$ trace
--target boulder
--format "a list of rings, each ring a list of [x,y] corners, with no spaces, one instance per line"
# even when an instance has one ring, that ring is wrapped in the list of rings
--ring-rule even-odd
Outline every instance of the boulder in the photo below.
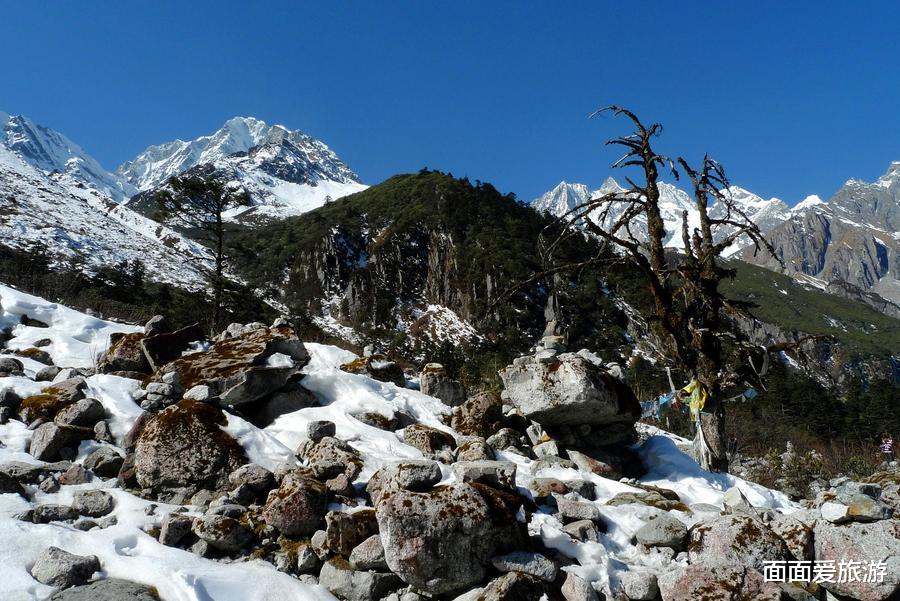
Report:
[[[669,547],[678,551],[683,550],[688,533],[687,527],[679,520],[670,514],[662,513],[652,518],[635,532],[635,538],[646,547]]]
[[[229,485],[236,488],[242,486],[247,486],[256,493],[266,493],[275,486],[275,477],[273,473],[264,467],[254,464],[247,464],[238,468],[228,476]]]
[[[333,422],[326,420],[318,420],[316,421],[312,421],[307,424],[307,435],[309,439],[314,442],[318,442],[325,437],[335,437],[336,433],[336,426]]]
[[[406,460],[385,466],[373,474],[366,486],[366,490],[372,499],[373,504],[377,504],[380,497],[385,491],[401,489],[416,492],[424,492],[430,490],[442,480],[442,472],[438,463],[430,460]]]
[[[420,391],[427,395],[437,398],[450,407],[460,406],[466,399],[466,389],[458,380],[451,379],[442,364],[436,363],[428,363],[420,373]]]
[[[792,556],[797,560],[803,561],[812,560],[814,556],[813,533],[812,525],[816,522],[811,513],[799,512],[789,515],[773,512],[769,518],[768,524],[772,531],[784,541]]]
[[[220,428],[227,423],[225,415],[216,407],[197,401],[183,400],[148,419],[137,439],[134,450],[134,468],[136,480],[142,488],[151,489],[156,493],[189,487],[197,487],[215,490],[222,488],[227,484],[228,475],[241,465],[247,463],[246,456],[240,444]]]
[[[774,533],[770,527],[757,518],[746,514],[718,516],[698,523],[690,529],[690,540],[688,548],[689,561],[693,564],[702,564],[706,566],[744,566],[762,570],[765,561],[790,560],[790,553],[785,543]]]
[[[541,362],[531,357],[521,358],[500,372],[504,385],[506,398],[521,411],[524,416],[545,426],[580,425],[604,425],[618,423],[632,424],[640,417],[641,411],[639,403],[630,388],[581,355],[570,353],[559,354],[551,363]]]
[[[863,601],[883,601],[900,596],[900,520],[886,520],[870,523],[850,523],[843,525],[835,525],[823,520],[815,522],[813,535],[816,561],[834,561],[834,566],[839,566],[843,562],[856,562],[861,568],[860,575],[867,573],[870,565],[884,562],[885,569],[883,579],[879,582],[877,578],[866,582],[861,578],[835,578],[836,582],[825,582],[821,585],[832,593]]]
[[[319,576],[319,584],[339,598],[348,601],[371,601],[381,599],[391,592],[402,587],[402,581],[394,574],[355,570],[346,559],[335,557],[325,562]]]
[[[153,370],[145,355],[141,344],[145,336],[143,333],[113,333],[110,337],[110,347],[101,357],[97,365],[99,373],[123,372],[124,371],[150,374]]]
[[[146,322],[144,329],[144,334],[149,337],[164,333],[171,332],[173,328],[168,318],[163,315],[155,315]]]
[[[164,365],[182,356],[183,353],[189,349],[191,343],[205,338],[205,334],[199,324],[194,324],[173,332],[159,331],[150,335],[145,335],[140,338],[140,347],[150,368],[151,373],[159,369]]]
[[[72,507],[66,505],[52,504],[42,504],[34,507],[31,517],[31,521],[36,524],[45,524],[53,522],[73,520],[78,517],[78,512]]]
[[[563,527],[563,530],[573,538],[581,542],[599,542],[600,538],[600,530],[594,520],[584,519],[571,522]]]
[[[346,372],[355,374],[366,375],[374,379],[384,382],[390,382],[401,387],[405,386],[406,380],[405,375],[401,367],[396,363],[388,359],[384,354],[378,353],[374,353],[368,356],[358,358],[346,364],[341,365],[340,369]]]
[[[269,425],[282,415],[311,407],[318,406],[319,402],[313,393],[303,387],[299,381],[294,381],[295,375],[279,390],[247,406],[241,407],[246,419],[258,427],[263,428]]]
[[[53,383],[51,387],[46,388],[39,394],[25,398],[21,403],[18,409],[18,414],[21,421],[29,424],[39,418],[43,418],[47,420],[52,420],[59,410],[85,398],[86,381],[82,376],[71,378]]]
[[[32,347],[14,351],[17,356],[24,357],[45,365],[50,366],[55,365],[51,355],[46,351]]]
[[[558,568],[556,564],[539,553],[517,551],[493,558],[491,562],[495,569],[501,572],[518,572],[530,575],[545,582],[552,582],[557,578]]]
[[[453,451],[456,447],[456,442],[453,436],[445,431],[420,424],[414,424],[407,427],[403,430],[403,434],[404,442],[409,445],[419,450],[427,457],[434,455],[442,451]]]
[[[531,575],[519,572],[509,572],[489,583],[477,598],[480,601],[537,601],[546,598],[547,587],[541,580]]]
[[[569,523],[582,520],[590,520],[598,524],[603,524],[602,516],[599,510],[594,504],[586,502],[573,500],[565,497],[557,497],[557,507],[561,518],[564,523]]]
[[[10,357],[0,357],[0,374],[8,375],[24,373],[24,367],[20,360]]]
[[[389,569],[385,559],[385,551],[379,535],[374,534],[355,547],[350,554],[349,560],[352,567],[357,570],[367,570],[388,571]]]
[[[325,517],[326,526],[325,531],[324,547],[332,554],[348,557],[357,546],[370,537],[378,533],[378,526],[374,510],[370,509],[363,509],[352,513],[338,512],[329,512]]]
[[[496,433],[501,428],[503,419],[502,403],[499,397],[494,394],[483,392],[467,399],[453,409],[451,417],[451,428],[463,435],[487,438]]]
[[[55,587],[65,588],[86,583],[94,573],[100,570],[100,563],[96,556],[80,556],[69,553],[56,547],[50,547],[40,554],[31,570],[32,577],[43,584]]]
[[[767,583],[759,571],[751,567],[740,565],[713,566],[704,564],[675,568],[658,577],[658,584],[663,601],[696,601],[700,599],[712,601],[742,601],[751,599],[755,601],[779,601],[783,598],[780,587],[774,583]]]
[[[480,483],[497,488],[509,489],[514,490],[516,486],[516,474],[517,468],[515,463],[507,461],[462,461],[454,464],[452,468],[454,473],[459,481],[465,483]]]
[[[473,436],[466,436],[460,440],[456,455],[458,461],[471,461],[494,460],[496,456],[494,449],[488,444],[484,438]]]
[[[18,494],[24,497],[26,494],[24,489],[20,483],[14,478],[8,474],[0,470],[0,494],[11,493]]]
[[[561,593],[565,601],[599,601],[598,594],[589,583],[582,578],[571,572],[568,572],[562,585],[561,589]]]
[[[106,446],[101,446],[90,453],[84,460],[83,465],[86,469],[89,469],[97,475],[104,478],[113,478],[117,476],[124,462],[124,458],[113,448]]]
[[[192,530],[193,519],[185,514],[175,513],[169,513],[163,518],[158,539],[161,544],[169,546],[177,546]]]
[[[61,425],[51,422],[40,425],[34,432],[29,447],[29,453],[38,460],[45,461],[54,461],[62,458],[62,454],[68,454],[70,459],[74,458],[75,452],[81,441],[90,438],[93,431],[89,429]]]
[[[620,586],[622,591],[629,601],[653,601],[659,597],[659,587],[656,575],[651,572],[643,571],[626,571],[620,575]]]
[[[479,484],[458,484],[434,488],[426,493],[391,489],[380,496],[375,510],[388,566],[408,584],[431,594],[443,594],[458,591],[474,585],[484,579],[491,558],[520,547],[525,533],[516,518],[521,502],[518,496]]]
[[[101,517],[111,513],[115,506],[115,502],[111,494],[103,490],[81,490],[75,492],[73,503],[73,509],[81,515],[91,517]]]
[[[207,385],[222,404],[232,406],[242,405],[255,402],[281,389],[288,381],[309,359],[309,355],[291,327],[285,326],[277,328],[264,328],[252,329],[233,337],[220,339],[207,350],[177,357],[166,364],[166,368],[154,374],[153,381],[161,382],[165,373],[178,373],[180,385],[187,390],[199,384]],[[269,367],[267,362],[275,353],[289,356],[294,365],[287,367]],[[145,347],[150,339],[144,339]]]
[[[315,479],[292,474],[284,477],[279,488],[269,493],[267,502],[262,512],[262,517],[266,524],[276,529],[286,536],[308,536],[316,532],[325,517],[327,502],[327,491],[325,485]]]
[[[49,601],[160,601],[155,588],[133,582],[117,579],[105,579],[84,585],[70,588],[55,594]]]
[[[251,541],[253,536],[251,531],[236,519],[219,515],[207,515],[194,519],[192,527],[193,531],[198,537],[214,548],[226,552],[236,552]]]
[[[97,399],[91,398],[84,398],[76,402],[61,409],[55,416],[54,421],[58,424],[62,425],[86,427],[93,428],[96,423],[105,418],[105,410],[103,406]]]
[[[305,462],[315,473],[319,479],[330,479],[340,474],[344,474],[352,482],[362,469],[363,462],[359,452],[347,443],[336,438],[326,436],[317,441],[308,440],[301,444],[297,451],[297,456]]]

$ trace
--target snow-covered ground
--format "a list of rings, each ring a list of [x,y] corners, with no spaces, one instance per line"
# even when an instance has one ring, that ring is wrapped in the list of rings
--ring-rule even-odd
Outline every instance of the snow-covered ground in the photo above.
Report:
[[[28,572],[40,552],[52,545],[77,554],[97,554],[103,567],[102,576],[123,578],[155,586],[164,601],[268,601],[274,599],[334,599],[328,592],[279,572],[263,560],[218,562],[158,543],[147,531],[177,506],[150,503],[113,486],[114,482],[95,478],[90,483],[65,487],[50,495],[30,486],[34,503],[70,503],[75,491],[87,488],[106,488],[116,499],[116,525],[84,532],[62,521],[38,526],[13,517],[31,506],[16,494],[0,494],[0,600],[48,599],[54,590],[35,581]],[[338,367],[357,356],[334,346],[307,344],[311,357],[302,383],[319,399],[320,405],[284,415],[263,430],[233,415],[223,428],[238,440],[252,461],[271,469],[285,462],[297,462],[293,452],[305,439],[309,421],[326,419],[335,422],[338,436],[359,450],[366,464],[356,484],[363,484],[379,467],[402,458],[422,458],[418,450],[404,443],[399,434],[371,427],[351,416],[363,410],[389,416],[402,411],[424,424],[449,431],[440,418],[451,410],[438,400],[417,391],[342,371]],[[591,480],[598,496],[593,502],[610,526],[599,542],[576,543],[562,530],[563,525],[551,513],[534,513],[528,527],[533,534],[541,536],[546,545],[578,559],[580,564],[565,569],[608,586],[616,586],[618,575],[627,564],[657,571],[671,568],[671,562],[657,554],[642,553],[630,542],[635,531],[660,509],[635,504],[610,506],[604,503],[620,492],[642,492],[628,484],[568,468],[540,468],[537,462],[513,453],[502,453],[500,458],[517,463],[517,486],[527,488],[534,477]],[[648,438],[636,449],[649,469],[642,482],[676,491],[685,503],[722,506],[722,496],[729,487],[738,486],[753,505],[791,512],[797,508],[782,494],[735,477],[705,472],[678,448],[689,441],[648,426],[640,426]],[[54,359],[61,365],[89,365],[93,356],[103,349],[111,331],[134,331],[135,327],[107,322],[1,286],[3,324],[13,324],[24,312],[49,324],[40,335],[53,339]],[[88,377],[89,394],[104,404],[113,434],[119,441],[142,411],[132,399],[138,382],[110,375]],[[40,463],[25,451],[32,433],[19,421],[0,426],[0,465],[13,461]],[[24,394],[34,394],[42,385],[20,377],[0,378],[0,389],[11,387]],[[688,525],[712,511],[698,506],[693,513],[678,516]],[[14,345],[35,338],[30,328],[18,325]],[[77,459],[81,462],[100,442],[82,442]],[[448,466],[442,466],[445,483],[455,480]]]

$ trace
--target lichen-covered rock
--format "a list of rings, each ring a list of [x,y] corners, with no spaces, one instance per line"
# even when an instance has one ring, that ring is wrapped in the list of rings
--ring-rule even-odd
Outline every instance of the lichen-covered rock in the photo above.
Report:
[[[29,424],[40,417],[51,421],[61,409],[85,398],[86,380],[79,376],[55,383],[38,394],[23,399],[18,409],[19,420]]]
[[[236,519],[219,515],[207,515],[195,519],[192,526],[193,532],[201,539],[214,548],[226,552],[236,552],[252,540],[252,532]]]
[[[373,504],[377,504],[381,495],[388,490],[402,489],[417,492],[424,492],[434,487],[442,478],[441,468],[436,462],[429,460],[407,460],[384,466],[373,474],[366,485],[366,491],[372,499]]]
[[[428,457],[445,450],[452,451],[456,448],[456,441],[452,435],[444,431],[421,424],[414,424],[407,427],[403,430],[403,437],[405,442],[409,445],[419,450]]]
[[[538,601],[546,596],[546,586],[539,578],[520,572],[509,572],[489,583],[478,597],[478,601]]]
[[[484,438],[473,436],[466,436],[460,440],[456,455],[458,461],[486,461],[494,460],[496,456],[494,449],[488,444]]]
[[[349,557],[350,564],[354,569],[361,570],[369,570],[388,571],[389,569],[385,559],[385,552],[379,535],[374,534],[355,547],[352,551]]]
[[[522,412],[524,416],[545,426],[578,425],[603,425],[621,422],[633,424],[640,416],[640,405],[630,388],[581,355],[573,353],[563,353],[550,362],[543,362],[531,357],[519,358],[512,364],[499,372],[504,384],[506,398]]]
[[[263,520],[286,536],[308,536],[317,531],[325,516],[328,494],[324,484],[312,478],[290,474],[283,479],[279,488],[270,492],[262,514]]]
[[[169,546],[176,546],[191,532],[193,520],[190,516],[178,513],[170,513],[163,518],[158,539],[161,544]]]
[[[796,560],[812,560],[814,555],[813,534],[813,526],[816,520],[812,515],[804,512],[798,512],[787,515],[775,512],[768,519],[768,524],[772,531],[784,541],[789,551]]]
[[[358,451],[344,441],[329,436],[325,436],[317,441],[308,440],[301,444],[297,451],[297,455],[313,470],[318,478],[325,479],[333,478],[342,473],[352,482],[362,469],[363,461]]]
[[[478,484],[460,484],[435,488],[427,492],[390,490],[380,496],[376,510],[377,519],[388,566],[408,584],[432,594],[443,594],[458,591],[475,584],[483,579],[491,558],[519,547],[525,534],[515,518],[521,502],[517,495]]]
[[[99,373],[126,372],[135,372],[149,374],[153,371],[144,353],[141,342],[145,337],[143,333],[137,332],[135,333],[113,333],[110,337],[110,348],[102,355],[97,365]]]
[[[200,384],[207,385],[223,405],[241,405],[257,401],[281,389],[288,381],[310,359],[306,349],[289,326],[252,329],[236,336],[219,340],[206,351],[194,353],[175,359],[154,375],[153,382],[161,382],[166,373],[177,372],[181,386],[186,390]],[[277,353],[292,358],[293,365],[288,367],[267,367],[267,360]]]
[[[846,596],[863,601],[886,601],[900,594],[900,520],[884,520],[866,524],[860,523],[851,523],[843,525],[834,525],[822,519],[815,523],[813,535],[816,561],[833,561],[837,567],[843,562],[857,562],[867,571],[870,563],[884,562],[885,568],[884,577],[879,583],[877,578],[868,582],[861,579],[844,579],[840,582],[826,582],[822,585],[832,593]]]
[[[352,513],[338,512],[329,512],[325,517],[326,524],[324,546],[330,553],[348,557],[357,546],[370,537],[378,533],[378,526],[374,510],[370,509],[363,509]]]
[[[227,423],[225,415],[216,407],[197,401],[183,400],[148,419],[137,439],[134,450],[134,468],[136,480],[142,488],[151,489],[156,493],[188,487],[195,487],[215,490],[223,488],[227,483],[228,475],[248,460],[238,442],[220,428]]]
[[[552,582],[556,579],[558,572],[558,565],[539,553],[517,551],[492,558],[492,564],[499,572],[518,572],[530,575],[546,582]]]
[[[180,357],[189,347],[190,343],[205,338],[202,328],[197,323],[173,332],[165,331],[153,331],[168,328],[151,328],[151,333],[145,335],[140,338],[140,345],[151,372],[157,370],[164,365]]]
[[[658,584],[663,601],[743,601],[747,600],[760,601],[779,601],[783,598],[778,584],[765,582],[763,576],[758,570],[744,565],[714,566],[704,564],[676,568],[658,577]]]
[[[466,391],[462,383],[449,377],[445,368],[440,363],[428,363],[420,373],[420,389],[422,393],[437,398],[450,407],[455,407],[463,403],[466,398]]]
[[[487,438],[496,433],[502,426],[503,417],[501,400],[496,394],[484,392],[469,398],[453,409],[451,419],[451,428],[463,435]]]
[[[785,543],[770,528],[758,518],[743,514],[720,516],[698,523],[691,529],[688,550],[689,558],[692,564],[702,564],[706,566],[744,566],[762,570],[766,560],[790,560],[790,553]]]
[[[480,483],[497,488],[515,489],[517,468],[515,463],[508,461],[497,461],[483,460],[481,461],[461,461],[453,464],[453,471],[459,481],[465,483]]]

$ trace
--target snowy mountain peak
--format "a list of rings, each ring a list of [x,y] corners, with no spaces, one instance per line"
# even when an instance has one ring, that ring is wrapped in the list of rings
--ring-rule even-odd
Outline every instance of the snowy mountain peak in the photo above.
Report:
[[[27,117],[22,115],[13,116],[0,112],[0,144],[14,153],[31,166],[47,174],[53,174],[65,187],[84,187],[93,188],[114,200],[121,201],[136,193],[136,189],[118,176],[106,170],[92,157],[79,146],[59,132],[35,123]]]
[[[826,203],[817,195],[813,194],[808,196],[802,201],[793,207],[792,214],[798,214],[814,207],[823,205]]]
[[[341,183],[359,183],[358,177],[323,143],[299,131],[289,129],[281,125],[268,126],[264,121],[251,117],[234,117],[212,134],[189,141],[179,140],[149,147],[134,159],[121,165],[116,172],[142,191],[150,190],[162,184],[171,177],[184,172],[198,165],[213,164],[240,153],[247,153],[260,146],[273,145],[289,148],[290,154],[303,159],[324,179]],[[269,151],[270,157],[278,151]]]

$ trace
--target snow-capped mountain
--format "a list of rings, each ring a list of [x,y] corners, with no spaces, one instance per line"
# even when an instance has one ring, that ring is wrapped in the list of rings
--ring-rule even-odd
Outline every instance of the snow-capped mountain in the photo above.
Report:
[[[795,207],[790,217],[769,233],[769,238],[789,272],[818,279],[823,287],[841,292],[847,283],[860,290],[873,292],[895,304],[900,304],[900,162],[894,162],[874,184],[851,178],[827,203],[816,197],[809,197]],[[746,259],[773,268],[777,266],[777,260],[761,256]]]
[[[25,118],[12,118],[15,122],[29,124],[29,130],[42,135],[28,138],[7,135],[13,144],[0,143],[0,243],[13,248],[29,249],[36,244],[44,245],[50,253],[58,257],[80,257],[88,267],[110,266],[126,260],[140,259],[144,264],[148,275],[156,280],[191,287],[199,287],[203,280],[199,268],[208,254],[207,250],[170,229],[140,215],[115,201],[101,190],[76,178],[78,174],[100,172],[76,170],[62,175],[39,168],[34,163],[50,164],[61,156],[58,152],[64,143],[73,152],[73,158],[80,166],[97,164],[87,154],[59,134],[46,128],[37,128]],[[61,143],[49,145],[48,140]]]
[[[250,195],[253,207],[233,213],[232,218],[246,220],[252,216],[274,218],[304,213],[334,199],[366,189],[357,176],[324,143],[298,131],[292,131],[280,125],[269,126],[265,122],[249,117],[235,117],[215,133],[189,141],[177,141],[151,147],[118,169],[118,174],[142,191],[150,191],[163,186],[170,177],[186,172],[240,184]],[[136,204],[141,205],[140,196]]]
[[[0,111],[0,144],[14,153],[25,162],[40,171],[51,176],[67,188],[91,188],[117,201],[123,201],[137,192],[136,188],[119,176],[106,170],[79,146],[60,133],[35,123],[27,117],[20,115],[14,117]]]
[[[532,205],[535,209],[558,217],[591,198],[597,198],[611,192],[620,192],[626,189],[609,176],[598,190],[592,191],[584,184],[562,182],[555,188],[533,201]],[[699,226],[699,215],[689,194],[672,184],[660,182],[660,207],[666,227],[667,237],[664,245],[673,248],[683,248],[681,232],[684,211],[688,212],[688,223],[691,228]],[[732,186],[725,191],[748,216],[764,231],[768,231],[788,218],[791,212],[787,204],[776,198],[764,199],[740,187]],[[606,218],[599,226],[610,227],[621,215],[621,209],[613,205]],[[646,237],[646,222],[642,216],[634,220],[632,231],[640,238]],[[721,205],[714,204],[711,209],[712,216],[721,216]],[[729,249],[728,254],[736,253],[741,247],[739,243]],[[599,211],[587,216],[593,220],[600,219]],[[720,234],[726,235],[724,228]]]

